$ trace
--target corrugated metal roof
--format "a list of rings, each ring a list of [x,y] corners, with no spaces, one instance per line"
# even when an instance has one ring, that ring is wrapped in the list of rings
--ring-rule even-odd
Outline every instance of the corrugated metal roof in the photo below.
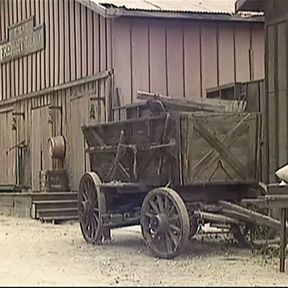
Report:
[[[168,12],[179,12],[202,13],[232,14],[236,13],[235,12],[235,4],[236,0],[90,0],[93,2],[105,7],[111,6],[117,8],[123,8],[127,10],[143,10],[147,11]]]

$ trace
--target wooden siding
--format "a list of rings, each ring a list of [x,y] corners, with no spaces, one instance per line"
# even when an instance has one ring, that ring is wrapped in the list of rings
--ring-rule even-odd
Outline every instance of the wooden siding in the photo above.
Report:
[[[16,167],[15,163],[16,159],[15,149],[16,139],[16,132],[13,126],[13,117],[12,113],[13,111],[13,107],[7,107],[4,109],[0,110],[0,133],[6,132],[4,137],[0,137],[0,163],[2,163],[2,167],[0,170],[0,174],[1,184],[12,184],[16,183],[16,172],[15,167]],[[3,165],[4,165],[6,169],[3,169]],[[8,166],[4,164],[9,164]]]
[[[35,94],[23,100],[19,99],[10,105],[0,108],[0,133],[6,137],[0,137],[0,162],[6,164],[0,172],[0,183],[19,184],[35,191],[40,191],[40,175],[41,171],[64,169],[68,172],[70,187],[73,191],[77,190],[80,178],[86,170],[89,170],[89,162],[84,150],[86,145],[84,139],[81,129],[82,125],[102,122],[108,120],[108,110],[106,105],[111,97],[111,78],[107,72],[98,80],[94,77],[81,80],[77,85],[73,84],[57,89],[52,89],[46,93]],[[51,160],[48,154],[48,138],[53,136],[64,135],[67,144],[66,156],[63,162],[58,160]],[[24,148],[21,154],[20,143],[24,143]]]
[[[288,23],[288,15],[287,19],[266,26],[266,73],[267,77],[266,92],[266,101],[267,105],[266,110],[267,114],[268,132],[267,139],[269,146],[267,151],[269,159],[269,179],[271,183],[276,181],[275,171],[284,165],[288,162],[288,92],[287,82],[288,80],[288,64],[287,59],[288,55],[287,51],[288,31],[287,27]],[[278,14],[273,16],[271,13],[270,17],[277,19]]]
[[[51,1],[39,0],[0,0],[0,43],[8,39],[8,27],[29,17],[34,16],[34,25],[36,26],[44,23],[45,41],[45,49],[9,62],[0,65],[0,101],[58,85],[89,76],[108,69],[108,64],[111,65],[111,57],[109,53],[108,39],[109,21],[73,0],[55,0]]]
[[[115,88],[118,88],[122,104],[135,103],[137,96],[137,90],[144,90],[155,93],[177,97],[197,98],[206,96],[206,89],[217,86],[237,81],[244,81],[264,79],[264,29],[263,24],[249,23],[220,23],[171,20],[164,20],[124,19],[113,19],[113,66],[115,73]]]

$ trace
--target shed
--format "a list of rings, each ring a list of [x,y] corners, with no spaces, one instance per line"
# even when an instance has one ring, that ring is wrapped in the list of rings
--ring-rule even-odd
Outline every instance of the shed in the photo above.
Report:
[[[266,80],[266,109],[265,113],[267,132],[267,142],[268,144],[267,151],[269,162],[270,183],[275,181],[275,171],[280,167],[288,163],[288,90],[287,84],[288,82],[288,57],[287,53],[288,49],[288,31],[287,27],[288,19],[288,2],[285,0],[276,0],[266,1],[260,0],[256,1],[246,0],[238,0],[236,3],[236,10],[249,11],[264,12],[265,16],[266,60],[265,70]]]
[[[114,0],[57,0],[53,1],[37,0],[1,0],[0,5],[0,161],[2,165],[0,172],[0,184],[16,184],[33,191],[40,191],[43,187],[43,175],[50,170],[65,170],[68,176],[68,190],[77,190],[80,177],[90,165],[85,153],[85,144],[81,129],[82,124],[111,120],[114,98],[119,94],[121,105],[135,102],[137,89],[175,97],[184,97],[192,99],[206,97],[206,89],[229,83],[261,79],[264,75],[264,37],[263,18],[261,14],[234,13],[234,0],[180,0],[176,1],[162,0],[145,1],[141,0],[126,1]],[[50,137],[62,136],[65,138],[66,152],[64,159],[50,159],[47,142]]]

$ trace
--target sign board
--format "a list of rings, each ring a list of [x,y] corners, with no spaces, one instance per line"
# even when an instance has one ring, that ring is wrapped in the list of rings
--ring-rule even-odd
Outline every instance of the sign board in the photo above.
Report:
[[[0,43],[0,63],[4,63],[23,56],[33,53],[42,49],[44,49],[44,24],[34,27],[34,16],[26,19],[25,20],[8,27],[8,39]]]

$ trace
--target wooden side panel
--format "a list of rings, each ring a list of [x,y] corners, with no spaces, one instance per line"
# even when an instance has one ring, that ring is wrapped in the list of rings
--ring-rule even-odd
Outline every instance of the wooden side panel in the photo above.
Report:
[[[177,98],[185,96],[184,85],[184,79],[183,71],[184,64],[183,53],[184,49],[183,44],[183,28],[180,22],[175,23],[167,24],[167,70],[168,90],[167,96],[173,97],[177,97]]]
[[[217,85],[217,28],[212,24],[204,24],[201,28],[201,54],[202,60],[201,58],[202,64],[202,93],[203,97],[206,97],[206,89],[218,86]]]
[[[81,18],[80,26],[81,28],[80,33],[80,37],[79,39],[80,43],[79,43],[81,46],[80,55],[78,55],[81,66],[79,66],[79,69],[81,69],[81,76],[79,77],[87,76],[88,74],[88,69],[87,71],[88,66],[87,59],[88,59],[87,50],[87,8],[82,5],[80,5],[80,20]]]
[[[276,35],[275,31],[275,27],[271,26],[267,26],[267,57],[268,61],[267,65],[268,69],[267,78],[268,76],[267,83],[268,90],[267,95],[268,99],[267,100],[267,118],[269,125],[268,129],[269,153],[269,181],[274,182],[275,180],[276,158],[276,140],[278,136],[276,132],[276,125],[275,94],[276,87],[275,78],[275,73],[276,73],[275,69],[276,65],[275,56],[276,51],[275,48]]]
[[[262,25],[254,25],[256,26],[252,26],[252,42],[253,56],[254,76],[254,80],[264,79],[264,74],[265,69],[264,65],[265,49],[265,41],[264,36],[265,34]]]
[[[219,45],[219,85],[222,85],[235,82],[234,81],[234,53],[233,26],[228,24],[219,24],[219,39],[218,37]]]
[[[105,121],[105,107],[102,109],[103,103],[98,98],[100,94],[99,93],[106,84],[107,79],[94,82],[70,89],[66,95],[67,115],[62,115],[63,122],[67,124],[65,129],[67,134],[68,152],[67,159],[65,163],[65,167],[70,175],[70,182],[72,191],[77,191],[80,179],[86,171],[90,170],[90,164],[88,155],[86,155],[85,150],[87,145],[83,135],[81,127],[84,125],[90,125]]]
[[[132,99],[131,74],[131,64],[132,66],[131,59],[131,25],[129,20],[117,20],[113,28],[113,33],[114,37],[113,46],[114,71],[115,75],[115,87],[119,88],[119,92],[121,105],[127,104],[131,103]]]
[[[184,74],[185,82],[185,96],[190,99],[195,99],[200,98],[201,94],[201,76],[200,53],[200,31],[199,24],[193,23],[186,23],[184,27],[184,62],[185,68],[184,66],[185,76]]]
[[[187,165],[183,166],[185,184],[223,183],[237,183],[242,182],[257,181],[258,173],[259,161],[258,153],[260,146],[259,127],[258,123],[259,119],[258,115],[254,114],[225,114],[203,115],[195,113],[194,115],[189,115],[187,127],[186,131],[187,135],[182,135],[183,139],[187,142],[186,149],[183,153],[186,158]]]
[[[149,45],[150,55],[150,60],[149,64],[150,68],[150,91],[156,93],[163,95],[167,95],[166,63],[166,40],[165,42],[166,36],[165,27],[162,22],[152,21],[150,23],[150,38],[149,36],[150,41]]]
[[[12,111],[11,109],[0,113],[0,133],[5,135],[5,137],[1,137],[0,142],[0,162],[2,163],[2,167],[0,171],[0,184],[16,184],[16,159],[15,148],[13,148],[15,145],[15,130],[12,130],[13,120]]]
[[[106,55],[107,51],[107,46],[106,23],[106,19],[102,18],[104,17],[99,17],[99,28],[100,36],[99,40],[100,54],[99,53],[100,59],[100,71],[105,71],[107,68],[107,59]]]
[[[148,26],[146,21],[136,21],[138,22],[133,21],[132,28],[132,64],[133,62],[132,69],[132,85],[133,89],[132,92],[133,102],[137,102],[137,91],[141,90],[144,91],[149,91],[149,71],[148,63],[149,65],[148,52],[148,47],[149,43],[148,38]]]
[[[93,59],[96,53],[95,53],[93,45],[94,43],[94,41],[93,36],[94,38],[93,32],[94,28],[96,28],[91,25],[93,17],[93,13],[89,8],[87,11],[87,33],[87,54],[88,58],[91,57],[91,61],[88,61],[87,66],[88,75],[92,75],[93,73]],[[67,70],[68,72],[68,69]]]
[[[100,17],[98,14],[94,13],[93,12],[93,16],[92,20],[93,26],[92,25],[93,31],[93,55],[92,59],[93,63],[93,70],[94,74],[100,72]]]
[[[236,82],[242,82],[249,81],[250,79],[250,63],[249,59],[250,39],[250,32],[248,24],[244,25],[240,25],[235,25],[235,37],[236,65]]]
[[[43,106],[45,107],[36,108],[32,110],[32,121],[31,132],[32,130],[31,139],[31,148],[34,153],[31,153],[32,173],[32,191],[40,191],[40,171],[51,170],[52,166],[52,161],[49,157],[48,152],[48,140],[52,135],[52,126],[49,120],[49,106]]]
[[[277,66],[278,70],[277,75],[278,75],[277,79],[278,101],[278,119],[276,119],[277,124],[279,128],[278,135],[278,166],[280,167],[287,163],[288,157],[287,159],[288,152],[287,141],[288,123],[287,125],[288,117],[287,110],[288,106],[287,91],[287,47],[287,25],[286,21],[277,25],[277,43]]]

